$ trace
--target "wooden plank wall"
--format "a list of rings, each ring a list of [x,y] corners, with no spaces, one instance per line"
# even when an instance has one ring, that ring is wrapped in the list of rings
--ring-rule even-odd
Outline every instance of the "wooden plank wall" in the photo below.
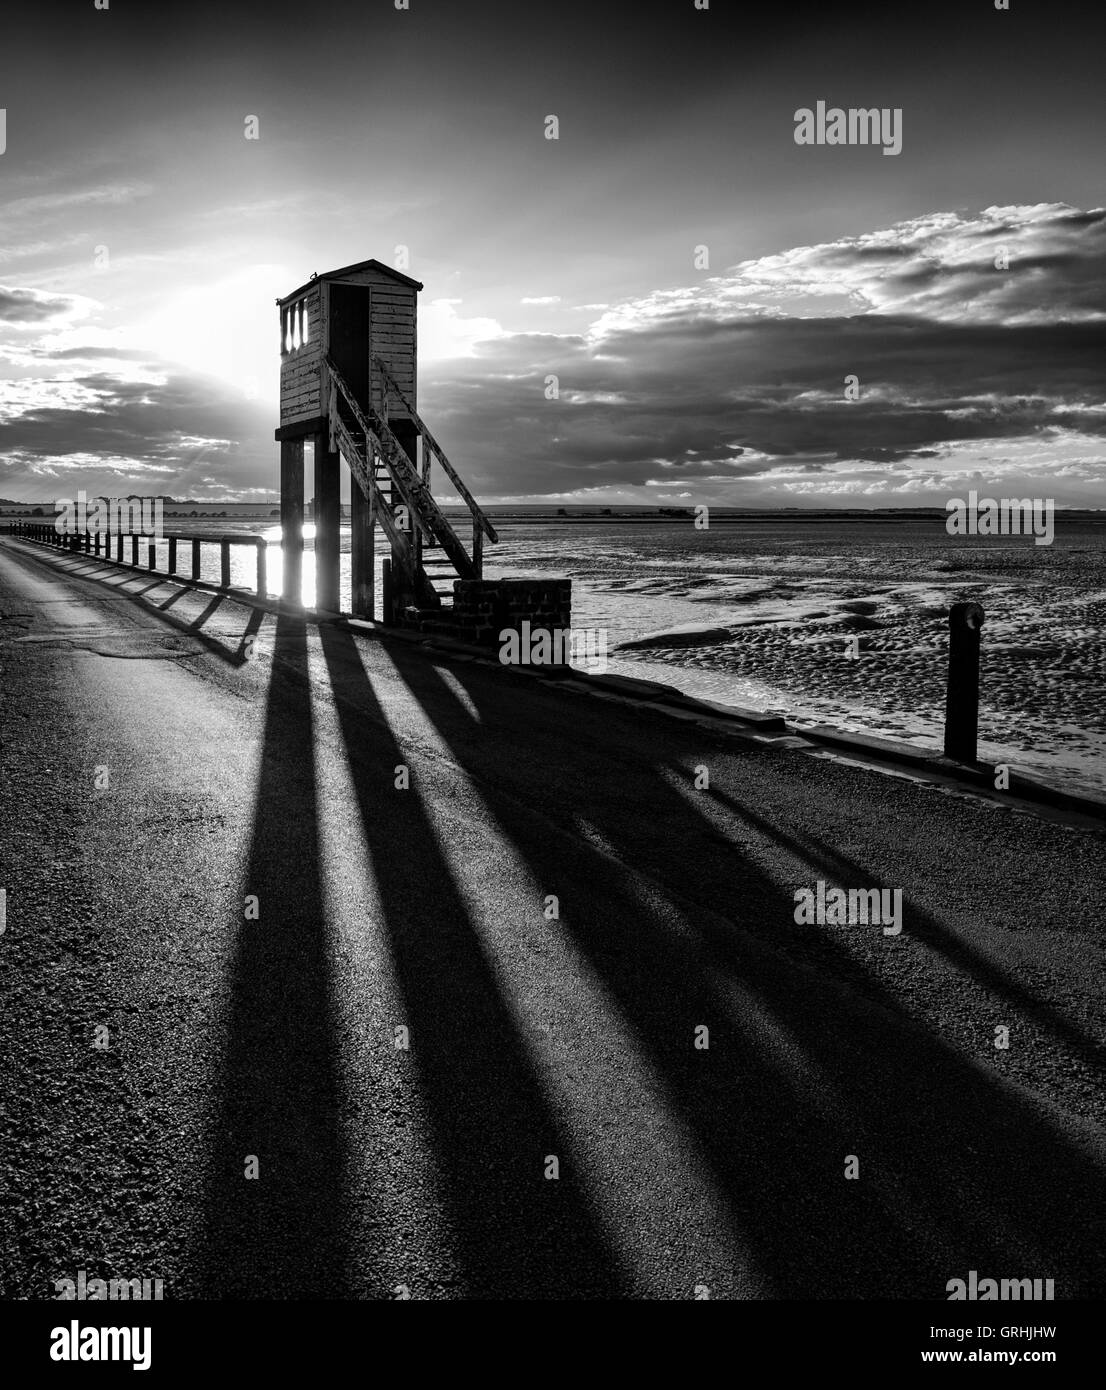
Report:
[[[281,357],[280,389],[281,393],[280,422],[282,426],[304,419],[309,419],[324,413],[324,405],[320,382],[320,367],[324,343],[324,323],[321,287],[317,285],[306,293],[308,328],[308,343]]]
[[[372,287],[373,353],[383,359],[402,390],[417,409],[416,335],[417,331],[416,292],[412,287],[386,281]],[[374,407],[379,411],[384,407],[378,372],[374,376]],[[390,403],[390,414],[401,416],[406,414],[405,408],[394,397]]]
[[[417,291],[374,271],[363,271],[342,277],[338,283],[366,284],[372,287],[372,342],[368,350],[381,356],[411,403],[417,408]],[[308,309],[308,344],[281,357],[281,409],[280,422],[282,426],[325,414],[326,396],[320,381],[320,366],[326,338],[325,302],[321,282],[306,294]],[[382,409],[383,399],[379,381],[373,376],[373,405],[378,410]],[[389,403],[392,416],[404,416],[406,412],[396,399]]]
[[[365,270],[341,277],[340,283],[366,284],[372,287],[372,352],[382,357],[412,404],[417,408],[417,324],[416,307],[417,291],[375,271]],[[379,411],[383,402],[379,384],[374,373],[372,406]],[[391,414],[407,415],[403,407],[394,399],[391,404]]]

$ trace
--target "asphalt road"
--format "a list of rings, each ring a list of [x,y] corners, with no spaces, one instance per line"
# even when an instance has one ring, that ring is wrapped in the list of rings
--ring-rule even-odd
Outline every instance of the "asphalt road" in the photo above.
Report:
[[[727,737],[696,722],[392,641],[260,613],[230,600],[0,540],[0,885],[7,889],[6,931],[0,938],[0,1277],[6,1297],[51,1297],[60,1277],[162,1277],[167,1297],[695,1297],[943,1298],[951,1278],[1054,1278],[1057,1299],[1106,1294],[1102,835],[776,744]],[[903,929],[796,924],[794,891],[817,883],[902,890]]]

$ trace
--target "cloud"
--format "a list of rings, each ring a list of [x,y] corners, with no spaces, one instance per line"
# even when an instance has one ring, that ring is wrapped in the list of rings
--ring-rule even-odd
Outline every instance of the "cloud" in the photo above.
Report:
[[[768,477],[796,467],[823,476],[862,463],[872,474],[865,486],[898,488],[917,460],[1016,441],[1098,440],[1106,431],[1100,363],[1106,351],[1106,316],[1102,299],[1106,214],[1050,205],[988,210],[973,218],[944,212],[869,234],[759,259],[690,289],[657,292],[608,309],[586,335],[500,333],[471,345],[466,361],[436,364],[422,388],[423,405],[442,441],[455,440],[459,465],[474,470],[473,485],[491,495],[553,494],[602,485],[637,487],[674,480]],[[845,399],[845,377],[859,378],[860,399]],[[1009,272],[993,266],[999,245],[1006,248]],[[558,378],[558,399],[545,398],[549,376]]]
[[[0,214],[0,227],[10,222],[29,218],[40,219],[45,215],[60,213],[67,214],[75,209],[93,206],[122,206],[153,193],[153,186],[145,183],[109,184],[96,187],[31,195],[6,201]]]
[[[457,299],[437,299],[420,307],[420,410],[478,497],[613,494],[678,487],[732,502],[897,497],[921,501],[966,469],[1056,482],[1056,495],[1093,505],[1101,496],[1106,411],[1100,365],[1106,350],[1106,314],[1102,310],[1104,214],[1048,205],[965,214],[939,213],[864,235],[760,258],[690,288],[660,291],[605,308],[587,333],[508,333],[490,316],[463,317]],[[74,296],[0,289],[0,319],[16,328],[43,327],[38,339],[10,358],[24,375],[0,390],[0,443],[7,475],[57,475],[95,455],[140,474],[157,469],[165,492],[274,490],[273,409],[244,399],[241,388],[168,362],[96,328],[49,330],[82,311]],[[1006,246],[1011,270],[993,268],[997,245]],[[846,400],[845,377],[859,378],[859,400]]]
[[[467,357],[473,354],[477,343],[502,336],[505,332],[497,321],[488,317],[461,318],[455,307],[463,301],[456,299],[438,298],[420,306],[418,324],[419,357],[421,362],[445,358]]]
[[[99,491],[154,490],[175,495],[232,495],[253,488],[275,493],[271,411],[244,401],[234,390],[219,391],[211,381],[175,371],[163,364],[146,364],[147,380],[122,379],[110,370],[5,382],[0,389],[0,495],[38,499],[54,493],[58,486],[86,488],[90,495]]]
[[[944,322],[999,323],[1089,322],[1106,319],[1106,210],[1080,211],[1063,203],[988,208],[972,217],[955,212],[933,213],[869,233],[750,260],[693,286],[658,292],[610,309],[593,328],[597,338],[639,324],[706,313],[717,319],[833,313],[917,314]]]
[[[527,297],[521,298],[520,303],[526,305],[544,306],[557,304],[561,302],[561,296],[557,295],[547,295],[549,296]]]
[[[92,305],[92,301],[78,296],[55,294],[40,290],[0,285],[0,322],[18,327],[27,326],[53,325],[83,317]]]
[[[828,319],[664,320],[605,336],[600,354],[583,338],[512,334],[478,345],[469,362],[440,367],[422,386],[423,407],[440,439],[458,441],[456,453],[473,459],[480,486],[494,493],[569,490],[601,474],[615,484],[642,485],[658,471],[650,460],[662,456],[689,477],[722,469],[735,478],[797,458],[902,460],[954,441],[1017,438],[1063,429],[1094,437],[1106,433],[1099,364],[1106,352],[1106,323],[1014,326],[943,324],[916,318],[872,315]],[[845,400],[845,375],[859,377],[860,400]],[[548,375],[558,377],[559,399],[545,399]],[[489,429],[489,421],[511,420],[511,430]]]

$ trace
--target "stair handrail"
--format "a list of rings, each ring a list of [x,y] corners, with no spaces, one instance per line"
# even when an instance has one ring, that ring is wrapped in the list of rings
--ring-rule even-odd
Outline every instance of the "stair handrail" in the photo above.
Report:
[[[472,516],[484,533],[493,543],[498,542],[498,535],[484,512],[465,484],[424,422],[399,386],[386,364],[380,356],[374,356],[374,362],[384,377],[390,389],[394,391],[421,433],[426,444],[431,450],[466,504]]]
[[[421,600],[429,606],[436,607],[440,605],[440,597],[419,564],[410,536],[398,526],[390,509],[385,503],[375,480],[372,467],[343,420],[335,415],[330,422],[335,441],[345,455],[358,484],[375,502],[374,513],[382,526],[409,582]]]
[[[387,423],[370,406],[367,415],[357,401],[341,373],[328,355],[324,360],[334,382],[372,447],[383,460],[389,474],[411,509],[414,521],[428,539],[439,542],[460,577],[464,579],[480,577],[480,566],[468,554],[449,521],[439,508],[429,488],[419,477],[407,454]]]
[[[332,421],[338,417],[336,407],[336,394],[340,393],[351,411],[373,454],[383,459],[390,476],[410,514],[413,526],[417,526],[424,540],[433,542],[435,536],[428,521],[423,515],[418,502],[403,472],[392,467],[385,447],[376,428],[368,419],[339,371],[328,358],[327,363],[330,375],[330,396],[328,413]],[[371,459],[365,462],[371,467]]]

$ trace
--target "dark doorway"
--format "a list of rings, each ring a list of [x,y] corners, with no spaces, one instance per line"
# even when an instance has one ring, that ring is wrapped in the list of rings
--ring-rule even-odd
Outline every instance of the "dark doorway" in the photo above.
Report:
[[[332,360],[345,379],[359,404],[366,408],[370,405],[369,380],[371,287],[336,283],[329,285],[329,349]]]

